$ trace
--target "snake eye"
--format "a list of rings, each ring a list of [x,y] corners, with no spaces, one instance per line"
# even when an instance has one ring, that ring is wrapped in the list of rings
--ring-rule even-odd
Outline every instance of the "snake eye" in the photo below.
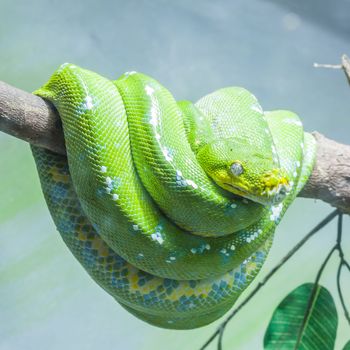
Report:
[[[230,169],[231,173],[236,176],[238,176],[242,174],[244,170],[242,165],[238,162],[234,162],[231,166]]]

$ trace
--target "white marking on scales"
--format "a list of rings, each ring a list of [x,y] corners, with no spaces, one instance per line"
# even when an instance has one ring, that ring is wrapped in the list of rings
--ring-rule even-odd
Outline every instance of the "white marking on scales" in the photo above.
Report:
[[[302,126],[302,125],[301,121],[296,119],[291,118],[287,118],[283,121],[288,124],[293,124],[298,126]]]
[[[127,76],[132,75],[138,73],[135,71],[127,71],[129,72],[125,72],[124,75]]]
[[[198,187],[198,186],[194,181],[187,179],[186,180],[187,185],[191,186],[195,189],[199,188]]]
[[[271,208],[271,212],[270,219],[272,221],[277,221],[279,218],[283,208],[283,203],[281,203],[276,206],[272,206]]]
[[[158,117],[157,110],[155,106],[152,106],[151,109],[151,115],[150,124],[154,126],[157,126],[158,124]]]
[[[160,244],[161,244],[165,241],[164,240],[162,236],[159,232],[156,232],[152,234],[151,235],[152,240],[156,241]]]
[[[170,154],[170,150],[168,148],[164,147],[162,150],[163,155],[164,155],[166,160],[168,161],[172,161],[173,159],[172,155]]]
[[[93,102],[92,97],[88,95],[85,100],[86,108],[90,110],[91,109],[93,108]]]
[[[255,111],[259,113],[263,113],[263,111],[260,105],[256,103],[251,106],[251,110]]]
[[[145,88],[146,94],[150,96],[154,93],[155,90],[150,85],[146,85]]]

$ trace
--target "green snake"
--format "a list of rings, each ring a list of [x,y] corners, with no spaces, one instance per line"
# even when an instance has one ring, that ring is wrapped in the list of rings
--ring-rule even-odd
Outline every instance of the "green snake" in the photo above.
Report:
[[[45,198],[56,226],[67,246],[93,279],[126,309],[139,318],[156,326],[175,329],[190,329],[209,324],[224,314],[258,273],[269,252],[276,227],[288,207],[305,184],[312,170],[315,156],[315,139],[305,132],[297,115],[287,110],[264,112],[255,97],[248,91],[239,87],[224,88],[207,95],[194,104],[189,101],[177,102],[168,90],[151,77],[135,72],[126,72],[115,82],[72,64],[63,64],[52,76],[48,82],[34,93],[53,103],[59,113],[63,127],[67,156],[62,156],[36,146],[32,148]]]

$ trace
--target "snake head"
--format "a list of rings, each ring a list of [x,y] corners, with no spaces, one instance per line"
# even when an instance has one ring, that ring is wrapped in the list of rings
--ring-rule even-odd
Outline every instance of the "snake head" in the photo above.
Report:
[[[197,159],[209,177],[211,177],[217,185],[230,192],[258,203],[265,205],[277,204],[281,202],[289,192],[291,187],[289,181],[288,176],[284,170],[279,167],[279,161],[274,160],[273,153],[262,149],[258,149],[247,142],[231,139],[225,139],[210,143],[202,147],[197,154]]]

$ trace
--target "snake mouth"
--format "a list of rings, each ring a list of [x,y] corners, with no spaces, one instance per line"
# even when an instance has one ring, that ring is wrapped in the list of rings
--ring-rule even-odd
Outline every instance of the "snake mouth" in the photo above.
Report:
[[[227,183],[223,183],[223,184],[228,186],[232,188],[235,192],[233,193],[237,194],[241,195],[241,194],[245,197],[249,197],[251,196],[251,192],[250,194],[247,190],[242,189],[241,187],[235,186],[231,184]]]
[[[237,186],[233,185],[229,183],[225,183],[223,184],[233,189],[233,193],[258,203],[265,205],[273,204],[277,204],[281,202],[288,194],[290,190],[289,186],[284,184],[280,184],[271,188],[273,189],[263,191],[260,196],[243,189]]]
[[[271,203],[271,199],[270,201],[268,197],[266,200],[264,196],[255,195],[239,187],[228,183],[224,183],[224,185],[226,185],[233,189],[232,193],[239,196],[252,201],[256,203],[258,203],[262,205],[268,205]]]

